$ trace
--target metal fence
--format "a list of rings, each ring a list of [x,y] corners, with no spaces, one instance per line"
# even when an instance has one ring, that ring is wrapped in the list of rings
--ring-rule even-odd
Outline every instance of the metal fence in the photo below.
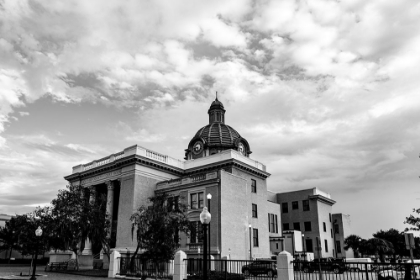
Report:
[[[420,279],[420,263],[397,263],[393,264],[387,263],[359,262],[335,262],[327,263],[312,261],[313,262],[297,261],[293,262],[295,280],[409,280]]]
[[[153,278],[156,276],[161,279],[164,278],[168,279],[172,279],[173,271],[173,262],[167,263],[162,263],[156,264],[149,260],[142,258],[135,258],[132,262],[131,257],[122,257],[118,258],[119,268],[118,270],[120,275],[130,276],[144,278],[149,277]]]
[[[277,270],[276,261],[272,260],[235,260],[218,259],[214,260],[208,261],[208,280],[232,280],[255,279],[272,279],[277,278]],[[203,276],[203,259],[185,259],[187,270],[187,280],[201,280]]]

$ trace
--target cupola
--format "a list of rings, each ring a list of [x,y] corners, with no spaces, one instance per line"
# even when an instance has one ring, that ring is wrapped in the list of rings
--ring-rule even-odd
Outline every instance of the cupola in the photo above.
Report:
[[[185,159],[188,160],[195,159],[219,153],[224,150],[232,149],[238,151],[242,156],[248,157],[252,153],[249,145],[246,139],[241,137],[241,135],[234,129],[228,125],[225,124],[225,112],[224,105],[220,102],[217,97],[212,103],[208,111],[209,119],[209,124],[199,129],[189,143],[188,147],[185,151]]]

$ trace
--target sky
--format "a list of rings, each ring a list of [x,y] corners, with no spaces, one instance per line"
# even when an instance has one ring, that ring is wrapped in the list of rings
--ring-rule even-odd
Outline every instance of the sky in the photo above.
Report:
[[[353,233],[369,239],[375,231],[393,228],[402,230],[407,226],[403,222],[420,204],[419,173],[420,127],[420,3],[414,0],[386,1],[345,0],[331,1],[260,0],[216,1],[114,1],[106,0],[74,1],[0,0],[0,213],[19,214],[31,212],[37,205],[47,205],[66,184],[63,177],[70,174],[73,166],[106,156],[136,144],[182,160],[188,143],[198,130],[208,123],[207,111],[217,92],[226,109],[226,123],[234,128],[250,143],[253,159],[265,164],[270,175],[268,189],[277,193],[316,187],[331,194],[336,203],[332,212],[351,215]]]

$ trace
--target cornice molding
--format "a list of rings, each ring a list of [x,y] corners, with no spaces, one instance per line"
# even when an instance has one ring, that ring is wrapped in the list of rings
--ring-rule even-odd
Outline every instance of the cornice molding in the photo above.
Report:
[[[90,177],[95,176],[118,169],[133,164],[140,164],[151,168],[157,170],[169,173],[180,177],[194,174],[206,171],[217,170],[232,166],[248,172],[254,174],[254,175],[264,179],[268,178],[271,174],[254,167],[252,167],[233,158],[196,167],[184,170],[167,164],[137,155],[132,155],[117,160],[113,162],[90,169],[86,171],[76,173],[63,177],[69,182],[77,180],[81,181]]]
[[[309,199],[314,200],[316,200],[327,204],[332,206],[332,205],[336,203],[337,202],[333,200],[321,195],[311,195],[310,194]]]

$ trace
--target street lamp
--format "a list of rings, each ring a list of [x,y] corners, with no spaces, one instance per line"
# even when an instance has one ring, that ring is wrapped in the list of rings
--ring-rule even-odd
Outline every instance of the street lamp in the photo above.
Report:
[[[306,261],[306,256],[305,245],[304,238],[304,234],[302,234],[302,244],[304,255],[304,261]]]
[[[249,239],[250,251],[249,249],[250,254],[249,256],[251,261],[252,259],[252,251],[251,236],[251,232],[252,226],[253,225],[249,224]]]
[[[208,252],[209,256],[208,256],[211,263],[211,245],[210,240],[211,236],[210,231],[211,233],[210,227],[210,223],[208,226]],[[208,211],[209,213],[211,212],[210,207],[212,196],[211,193],[208,193],[207,196],[208,207]],[[210,269],[211,271],[211,268]]]
[[[200,222],[202,223],[203,227],[204,236],[203,237],[204,241],[203,264],[203,280],[207,280],[208,279],[207,274],[207,227],[209,224],[211,220],[211,214],[208,212],[207,207],[204,207],[203,210],[200,215]]]
[[[35,274],[36,272],[36,264],[38,253],[38,248],[39,242],[38,238],[37,238],[36,247],[34,263],[33,272],[31,277],[30,280],[36,280]],[[39,225],[36,231],[35,229],[35,235],[38,237],[41,237],[43,232],[40,226]]]

